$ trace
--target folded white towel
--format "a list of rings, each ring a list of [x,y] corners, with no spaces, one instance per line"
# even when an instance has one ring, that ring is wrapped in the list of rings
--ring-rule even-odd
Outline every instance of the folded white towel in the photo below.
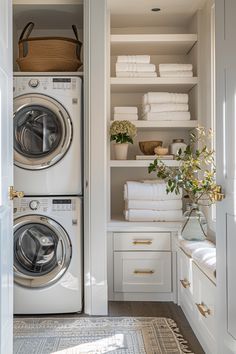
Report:
[[[120,120],[134,121],[138,120],[138,114],[126,113],[128,114],[124,113],[126,114],[122,113],[115,113],[113,119],[116,120],[122,121]]]
[[[192,255],[192,257],[194,261],[205,274],[215,283],[216,281],[216,248],[206,248],[199,250],[195,250]]]
[[[156,66],[153,64],[146,64],[142,63],[138,64],[134,63],[116,63],[116,72],[119,72],[123,71],[128,72],[126,71],[143,72],[155,72],[156,70]]]
[[[162,71],[164,72],[160,72],[160,77],[167,78],[188,78],[193,77],[193,72],[191,71]]]
[[[165,200],[161,201],[143,200],[126,200],[125,203],[125,208],[128,209],[132,209],[151,210],[161,211],[174,210],[181,210],[182,208],[182,201],[181,199],[179,200]]]
[[[184,64],[166,63],[164,64],[159,64],[159,72],[164,71],[192,71],[193,69],[193,65],[191,64]]]
[[[128,113],[133,114],[137,114],[138,112],[138,108],[133,106],[118,106],[114,107],[114,113],[124,114]]]
[[[143,105],[147,104],[160,103],[182,103],[187,104],[188,102],[188,94],[175,93],[161,92],[147,92],[143,97]]]
[[[202,250],[204,249],[215,248],[215,244],[208,240],[200,241],[193,241],[181,240],[180,243],[180,247],[188,256],[192,257],[193,252]]]
[[[185,121],[190,120],[191,117],[190,112],[158,112],[152,113],[154,112],[149,112],[142,116],[142,120],[150,120],[169,121]]]
[[[125,210],[125,219],[128,221],[141,221],[145,222],[164,221],[180,221],[182,218],[182,211],[180,210],[159,211],[149,210],[140,210],[128,209],[130,210]]]
[[[143,113],[154,112],[152,113],[163,112],[184,112],[189,111],[189,105],[187,104],[177,104],[172,103],[168,104],[148,104],[143,106]]]
[[[148,55],[122,55],[117,57],[117,63],[146,63],[146,64],[150,63],[150,56]]]
[[[157,73],[155,72],[134,72],[128,71],[130,72],[116,72],[116,77],[127,78],[148,78],[157,77]]]
[[[161,182],[157,182],[151,183],[145,182],[127,181],[125,185],[124,186],[124,199],[133,200],[151,200],[155,201],[166,200],[174,200],[178,199],[178,200],[182,198],[182,190],[181,193],[176,195],[175,193],[166,193],[166,183]]]

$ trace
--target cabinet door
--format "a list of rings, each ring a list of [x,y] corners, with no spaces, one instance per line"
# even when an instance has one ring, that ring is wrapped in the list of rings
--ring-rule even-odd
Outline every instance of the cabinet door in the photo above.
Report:
[[[236,121],[236,48],[234,44],[236,35],[236,0],[215,0],[216,12],[216,119],[216,149],[217,183],[223,186],[226,197],[224,201],[217,204],[216,227],[217,263],[217,306],[216,310],[217,318],[217,349],[219,354],[231,354],[236,352],[236,309],[235,305],[236,293],[236,279],[235,275],[236,263],[235,251],[236,217]]]
[[[182,308],[188,313],[193,315],[195,310],[195,308],[193,302],[193,289],[192,268],[192,259],[187,256],[180,248],[177,255],[178,259],[178,276],[179,282],[178,286],[179,292],[179,301]]]
[[[12,52],[11,37],[12,39],[11,1],[7,0],[1,0],[0,3],[0,354],[12,354],[12,343],[13,303],[13,278],[12,274],[13,262],[13,246],[12,223],[12,201],[9,200],[8,193],[9,186],[12,185],[13,158],[12,145],[12,59]]]
[[[114,252],[114,292],[171,292],[171,252]]]

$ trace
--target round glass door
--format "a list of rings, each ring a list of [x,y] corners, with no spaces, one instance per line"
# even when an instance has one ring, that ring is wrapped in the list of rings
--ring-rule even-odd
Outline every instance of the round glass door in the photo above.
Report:
[[[68,268],[71,260],[72,250],[70,240],[64,229],[57,223],[53,220],[39,215],[30,215],[16,219],[14,225],[14,270],[15,282],[22,286],[31,287],[31,288],[48,286],[56,282],[65,272]]]
[[[46,96],[28,94],[14,99],[14,156],[15,164],[19,167],[31,170],[47,168],[58,162],[66,153],[70,145],[72,137],[72,123],[65,109],[56,101]]]

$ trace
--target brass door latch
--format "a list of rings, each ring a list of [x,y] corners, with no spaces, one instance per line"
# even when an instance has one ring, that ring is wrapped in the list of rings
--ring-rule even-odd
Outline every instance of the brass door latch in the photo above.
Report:
[[[24,196],[24,192],[22,191],[15,191],[13,186],[10,186],[9,189],[8,193],[10,201],[11,200],[13,200],[15,198],[23,198]]]

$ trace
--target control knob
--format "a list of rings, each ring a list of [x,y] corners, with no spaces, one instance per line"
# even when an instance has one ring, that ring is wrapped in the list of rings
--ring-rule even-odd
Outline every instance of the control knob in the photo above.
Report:
[[[34,88],[38,87],[39,83],[39,80],[37,79],[31,79],[29,82],[29,86],[33,88]]]
[[[30,201],[29,206],[31,210],[37,210],[39,205],[39,201],[35,200],[31,200],[33,201]]]

